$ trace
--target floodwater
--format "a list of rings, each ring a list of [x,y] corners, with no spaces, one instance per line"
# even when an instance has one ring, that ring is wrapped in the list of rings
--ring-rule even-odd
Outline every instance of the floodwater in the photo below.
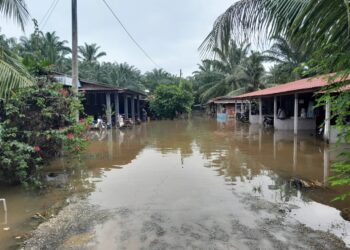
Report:
[[[327,180],[331,175],[330,166],[337,153],[321,141],[308,133],[294,137],[292,133],[262,129],[256,126],[234,122],[220,123],[208,118],[195,117],[190,120],[166,121],[152,122],[121,131],[93,132],[91,145],[80,160],[58,159],[49,166],[48,171],[59,174],[49,177],[50,190],[41,194],[24,190],[18,187],[0,187],[0,198],[6,198],[8,210],[5,214],[0,201],[0,242],[3,247],[8,248],[16,243],[15,237],[30,231],[38,223],[32,217],[37,211],[49,217],[53,207],[59,207],[76,197],[85,199],[89,204],[96,205],[102,211],[109,211],[114,215],[105,221],[93,226],[90,248],[97,249],[256,249],[270,249],[288,246],[309,241],[303,231],[288,229],[289,225],[303,224],[312,229],[331,233],[339,237],[350,247],[350,223],[340,216],[340,210],[350,206],[350,201],[334,202],[330,201],[346,189],[330,187]],[[318,187],[298,190],[289,182],[293,178],[316,182]]]

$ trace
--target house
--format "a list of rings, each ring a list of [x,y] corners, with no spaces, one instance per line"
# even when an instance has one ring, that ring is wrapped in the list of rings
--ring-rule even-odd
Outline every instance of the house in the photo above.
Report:
[[[243,106],[243,101],[234,99],[230,96],[222,96],[211,99],[207,103],[208,107],[208,111],[212,116],[216,116],[216,118],[220,121],[225,121],[228,119],[237,117],[236,116],[236,112],[239,112]]]
[[[106,116],[107,124],[113,125],[113,123],[117,124],[118,115],[124,115],[125,119],[130,118],[135,121],[138,119],[142,120],[142,110],[145,106],[146,102],[146,94],[126,88],[121,88],[107,84],[90,81],[79,79],[78,88],[79,92],[84,93],[86,99],[83,101],[84,113],[89,116],[93,116],[95,119]],[[56,72],[51,74],[54,79],[68,87],[72,87],[72,77]]]
[[[330,119],[331,115],[330,104],[328,103],[323,107],[313,108],[316,103],[317,95],[323,94],[321,93],[322,88],[328,85],[327,76],[322,77],[307,78],[252,92],[251,92],[231,98],[234,100],[248,103],[249,115],[250,124],[251,123],[263,124],[264,116],[270,116],[273,120],[273,125],[276,130],[293,130],[296,136],[300,130],[315,130],[324,124],[323,135],[325,140],[331,142],[336,142],[338,135],[338,133],[334,127],[330,127],[335,123]],[[257,104],[258,110],[257,114],[252,113],[252,104]],[[347,86],[344,90],[349,90]],[[336,79],[335,81],[340,81],[340,79]]]

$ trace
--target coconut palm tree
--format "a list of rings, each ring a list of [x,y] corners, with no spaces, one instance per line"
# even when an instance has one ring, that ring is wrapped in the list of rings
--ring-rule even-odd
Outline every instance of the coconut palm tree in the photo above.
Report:
[[[79,46],[78,51],[79,49],[80,56],[83,60],[85,62],[93,63],[98,61],[98,59],[106,55],[106,52],[99,52],[100,46],[96,46],[98,45],[94,43],[93,44],[89,44],[85,43],[84,46]]]
[[[67,58],[66,56],[71,52],[70,48],[64,45],[68,42],[64,40],[62,42],[55,32],[48,32],[44,34],[37,29],[29,38],[25,37],[20,37],[19,52],[20,56],[23,58],[23,62],[30,71],[35,74],[40,74],[41,71],[50,70],[55,70],[61,72],[65,71]]]
[[[295,46],[291,42],[279,35],[278,36],[274,36],[271,40],[273,43],[271,47],[267,50],[263,52],[264,57],[265,61],[269,61],[277,64],[272,68],[275,72],[271,72],[271,76],[274,76],[277,70],[283,72],[283,77],[279,73],[278,82],[276,83],[283,83],[299,79],[302,77],[301,73],[294,70],[310,59],[310,55],[304,51],[301,47]],[[275,77],[273,83],[276,79]]]
[[[178,82],[177,81],[173,75],[163,69],[152,69],[154,70],[145,73],[143,79],[143,83],[145,86],[151,93],[155,91],[155,90],[158,86],[163,84],[167,85],[171,84],[175,84]]]
[[[208,60],[204,60],[200,66],[199,72],[195,72],[195,79],[203,81],[199,88],[201,95],[202,103],[213,97],[220,95],[224,95],[228,93],[239,89],[239,92],[243,92],[246,78],[245,72],[243,71],[242,64],[247,57],[250,44],[241,43],[239,46],[232,38],[229,42],[228,46],[216,47],[213,50],[214,55],[213,59]]]
[[[20,62],[19,58],[5,46],[0,44],[0,98],[5,97],[9,95],[11,91],[17,88],[31,85],[33,82],[31,77]],[[7,18],[14,20],[14,22],[18,23],[24,31],[24,26],[28,18],[29,14],[26,7],[24,0],[2,0],[0,3],[0,13]]]
[[[265,69],[262,64],[265,59],[260,52],[254,52],[252,51],[250,55],[242,64],[242,69],[245,75],[243,78],[245,83],[245,91],[252,91],[264,88],[265,87],[261,80],[264,75],[265,71]]]
[[[42,47],[43,55],[50,64],[56,66],[62,65],[63,61],[63,60],[71,51],[72,50],[68,47],[64,45],[68,43],[69,42],[65,40],[61,41],[59,37],[56,34],[56,32],[48,32],[43,35],[42,40]]]

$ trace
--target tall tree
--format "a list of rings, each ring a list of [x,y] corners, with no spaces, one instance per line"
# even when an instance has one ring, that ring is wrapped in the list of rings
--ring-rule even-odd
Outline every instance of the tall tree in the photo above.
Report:
[[[298,67],[302,65],[301,64],[306,62],[311,56],[304,51],[303,51],[301,47],[295,46],[291,42],[279,35],[278,36],[274,36],[271,40],[273,43],[271,47],[263,53],[266,60],[277,64],[274,70],[278,69],[280,71],[284,73],[284,79],[280,74],[278,83],[284,83],[290,81],[296,80],[301,78],[302,76],[299,71],[294,70]]]
[[[61,67],[64,59],[71,51],[71,49],[65,45],[69,42],[65,40],[60,40],[60,39],[56,34],[56,32],[47,32],[42,38],[42,44],[43,56],[47,59],[50,64],[55,66],[57,67]]]
[[[158,86],[163,84],[166,85],[173,84],[177,81],[175,81],[175,77],[173,76],[168,72],[163,69],[152,69],[154,70],[145,73],[143,79],[144,84],[147,89],[152,93],[153,93]]]
[[[234,94],[238,94],[243,92],[246,90],[247,78],[246,72],[244,71],[243,64],[247,58],[249,50],[249,44],[241,43],[239,46],[232,38],[226,46],[216,47],[213,49],[214,59],[204,60],[200,66],[200,71],[195,74],[195,78],[205,80],[199,87],[199,91],[201,92],[201,96],[202,102],[205,102],[211,98],[220,95],[225,95],[229,93]]]
[[[85,43],[84,46],[79,46],[78,51],[79,49],[80,56],[83,60],[85,62],[93,63],[98,61],[98,59],[106,55],[106,52],[99,52],[100,48],[101,47],[96,45],[98,44],[92,43],[94,44],[89,44]]]
[[[254,52],[252,51],[250,55],[242,64],[243,71],[246,75],[242,77],[246,83],[245,86],[245,91],[252,91],[260,89],[265,87],[261,80],[264,75],[265,71],[264,67],[263,66],[264,57],[258,52]]]

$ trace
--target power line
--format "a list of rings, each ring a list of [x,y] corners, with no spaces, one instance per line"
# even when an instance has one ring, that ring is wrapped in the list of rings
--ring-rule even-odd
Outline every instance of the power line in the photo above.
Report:
[[[52,0],[52,2],[45,14],[41,19],[39,22],[39,25],[41,25],[46,18],[51,9],[54,5],[56,0]]]
[[[121,26],[127,34],[129,37],[142,52],[157,68],[161,68],[150,56],[142,47],[134,38],[129,32],[122,22],[121,21],[113,10],[107,2],[106,0],[102,0],[106,6],[110,11],[115,18],[116,20]]]
[[[60,0],[56,0],[54,3],[53,8],[52,6],[51,10],[47,16],[46,21],[45,19],[44,24],[42,24],[41,29],[44,29],[53,12],[58,4]]]

